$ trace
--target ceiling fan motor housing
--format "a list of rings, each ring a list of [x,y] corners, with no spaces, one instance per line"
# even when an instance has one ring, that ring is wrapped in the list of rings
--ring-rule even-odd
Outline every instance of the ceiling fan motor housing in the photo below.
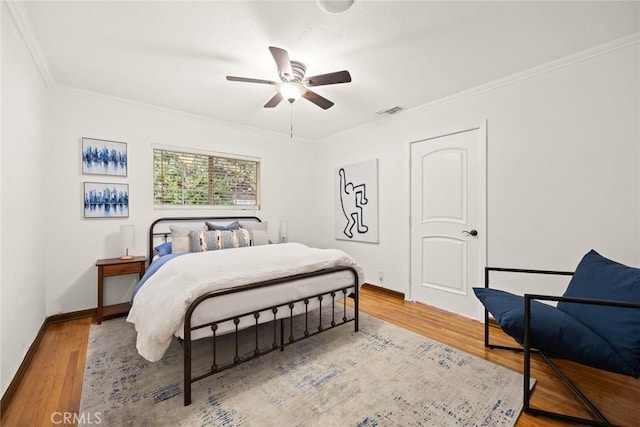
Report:
[[[290,61],[291,67],[294,76],[290,76],[287,74],[281,74],[280,77],[283,82],[293,81],[294,82],[301,82],[304,78],[306,71],[306,67],[303,63],[296,61]]]

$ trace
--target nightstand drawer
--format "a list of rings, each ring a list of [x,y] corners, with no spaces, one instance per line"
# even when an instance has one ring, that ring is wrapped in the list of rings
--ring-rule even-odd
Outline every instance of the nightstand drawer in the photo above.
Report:
[[[106,276],[127,274],[136,273],[140,273],[142,268],[141,263],[135,262],[136,263],[131,263],[115,265],[105,265],[103,268],[103,275]]]

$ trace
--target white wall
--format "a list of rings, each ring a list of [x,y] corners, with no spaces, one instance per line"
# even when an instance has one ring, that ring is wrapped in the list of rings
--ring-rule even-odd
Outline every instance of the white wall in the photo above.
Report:
[[[136,242],[133,254],[140,255],[146,254],[148,226],[154,219],[164,216],[228,215],[233,214],[256,215],[269,222],[270,239],[277,241],[279,220],[289,220],[290,240],[306,241],[314,233],[308,213],[313,199],[310,191],[312,175],[308,172],[312,165],[311,142],[282,135],[253,130],[223,123],[192,118],[54,91],[52,99],[51,118],[47,141],[54,148],[50,157],[51,172],[47,180],[50,189],[48,203],[52,207],[46,220],[50,253],[47,264],[47,315],[96,307],[96,259],[121,256],[118,233],[121,224],[136,224]],[[262,207],[260,211],[161,210],[153,208],[152,175],[152,143],[261,157],[262,193]],[[82,136],[127,142],[129,162],[128,178],[119,178],[81,174],[80,145]],[[83,219],[82,200],[82,185],[83,181],[129,183],[131,216],[127,219]],[[105,303],[122,302],[134,277],[112,278],[105,285]],[[129,283],[118,283],[121,278]]]
[[[316,145],[318,207],[316,245],[342,248],[364,265],[367,282],[378,283],[378,270],[386,272],[383,286],[403,292],[409,297],[409,143],[441,131],[487,120],[488,128],[488,261],[489,265],[573,270],[583,254],[593,247],[610,258],[637,266],[640,260],[640,159],[639,155],[640,129],[638,44],[634,44],[490,90],[437,106],[427,106],[319,141]],[[380,243],[376,245],[333,240],[333,171],[336,166],[379,157],[379,189]]]
[[[4,393],[28,350],[45,318],[45,268],[48,257],[47,253],[45,220],[50,208],[45,204],[44,196],[53,189],[45,185],[47,165],[45,161],[47,155],[46,124],[49,111],[49,93],[18,31],[4,2],[1,6],[2,23],[1,66],[1,112],[0,180],[2,187],[0,198],[0,285],[2,290],[1,307],[1,357],[0,382]]]

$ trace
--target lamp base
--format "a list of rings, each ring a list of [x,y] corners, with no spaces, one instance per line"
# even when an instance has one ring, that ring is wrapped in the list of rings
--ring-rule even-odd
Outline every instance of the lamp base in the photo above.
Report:
[[[119,258],[122,260],[130,260],[134,258],[134,256],[130,255],[124,255]]]

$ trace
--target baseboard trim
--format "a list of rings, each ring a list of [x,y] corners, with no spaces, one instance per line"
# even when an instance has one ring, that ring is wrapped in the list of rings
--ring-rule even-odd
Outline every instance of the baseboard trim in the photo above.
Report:
[[[94,316],[97,316],[97,308],[88,309],[67,313],[63,313],[50,316],[46,319],[46,323],[51,324],[60,323],[72,320],[76,320]]]
[[[38,332],[34,341],[26,353],[24,358],[17,371],[0,401],[0,412],[5,413],[22,380],[27,372],[39,346],[44,337],[46,330],[48,326],[47,319],[45,319]]]
[[[397,298],[404,300],[405,299],[405,295],[404,293],[393,290],[379,286],[368,283],[364,283],[361,287],[375,292],[376,292],[384,294],[392,297]]]
[[[45,318],[32,344],[29,348],[24,358],[17,371],[0,401],[0,413],[4,413],[7,409],[19,386],[30,366],[49,325],[60,323],[72,320],[76,320],[97,315],[97,308],[53,315]]]

